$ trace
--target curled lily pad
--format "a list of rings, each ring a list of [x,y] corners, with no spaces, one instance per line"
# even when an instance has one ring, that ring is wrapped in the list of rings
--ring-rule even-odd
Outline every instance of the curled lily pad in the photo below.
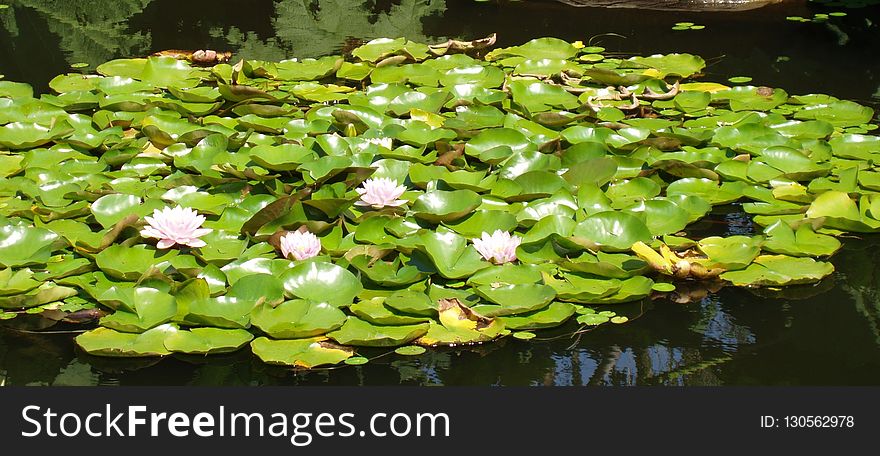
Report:
[[[847,193],[839,191],[826,191],[817,197],[811,204],[806,213],[808,218],[824,218],[824,226],[858,232],[871,232],[880,230],[880,221],[864,216],[858,206]]]
[[[33,272],[29,269],[20,269],[14,272],[12,268],[5,268],[0,271],[0,296],[6,296],[22,294],[32,290],[41,285],[41,281],[35,280]]]
[[[412,345],[414,346],[409,346],[399,347],[395,349],[395,353],[406,356],[415,356],[420,355],[426,352],[426,348],[419,346]]]
[[[484,261],[476,249],[468,245],[466,239],[451,231],[441,232],[427,232],[421,235],[419,239],[421,247],[431,260],[438,273],[444,277],[452,279],[467,277],[479,270],[490,266],[491,263]]]
[[[430,299],[425,293],[409,290],[400,290],[394,292],[384,300],[384,305],[404,314],[424,316],[432,316],[437,314],[437,304]]]
[[[0,296],[0,309],[27,309],[63,300],[77,294],[77,289],[64,286],[59,286],[51,282],[43,282],[40,286],[24,293],[8,296]]]
[[[476,313],[456,298],[439,300],[439,323],[431,322],[425,334],[416,340],[416,344],[428,346],[445,345],[453,345],[475,343],[487,341],[498,337],[505,328],[499,319],[488,318]]]
[[[372,281],[383,286],[394,287],[411,284],[426,279],[426,274],[413,265],[408,265],[402,266],[400,257],[391,262],[381,261],[383,260],[373,261],[368,255],[360,255],[353,258],[350,264],[359,270]]]
[[[122,194],[109,194],[99,198],[91,204],[90,209],[96,220],[105,228],[110,228],[126,217],[132,214],[140,216],[148,215],[155,209],[160,209],[166,205],[159,200],[149,200],[145,203],[140,197],[134,195]]]
[[[175,250],[168,250],[162,251],[143,245],[128,247],[117,244],[106,249],[96,255],[95,260],[98,267],[109,276],[128,281],[135,281],[153,269],[164,270],[171,266],[170,262],[179,252]]]

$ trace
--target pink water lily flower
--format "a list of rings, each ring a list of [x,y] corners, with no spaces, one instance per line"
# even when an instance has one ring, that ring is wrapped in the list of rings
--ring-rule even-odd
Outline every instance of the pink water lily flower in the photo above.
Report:
[[[355,189],[361,196],[360,200],[354,204],[360,206],[370,206],[377,209],[387,206],[400,206],[408,201],[397,199],[406,191],[406,187],[402,185],[398,185],[397,181],[389,178],[377,178],[375,179],[368,179],[363,183],[363,187]]]
[[[205,242],[199,238],[211,232],[213,229],[200,228],[206,218],[190,208],[178,206],[174,208],[166,207],[161,210],[155,209],[152,216],[144,216],[149,225],[144,227],[140,233],[142,237],[159,239],[157,248],[166,249],[178,244],[195,248],[206,246]]]
[[[321,250],[321,244],[316,235],[308,231],[294,231],[289,232],[280,239],[280,246],[283,256],[288,259],[292,256],[296,260],[303,260],[317,256]]]
[[[496,264],[503,264],[517,260],[516,253],[516,248],[521,244],[521,238],[515,235],[511,236],[509,233],[499,230],[495,230],[491,235],[484,231],[480,239],[472,239],[475,248],[483,257],[483,258]]]

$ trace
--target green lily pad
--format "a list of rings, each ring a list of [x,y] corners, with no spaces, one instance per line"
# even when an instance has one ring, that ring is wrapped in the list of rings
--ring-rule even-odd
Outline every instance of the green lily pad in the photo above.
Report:
[[[303,262],[284,272],[280,277],[287,295],[316,302],[323,302],[338,307],[346,306],[352,303],[355,296],[363,289],[360,281],[349,271],[332,263],[316,261]]]
[[[689,77],[702,70],[705,66],[705,62],[701,57],[689,54],[675,54],[655,55],[644,57],[634,57],[628,60],[656,69],[652,76],[661,79],[669,75],[675,75],[684,78]]]
[[[240,329],[198,328],[194,328],[187,330],[180,330],[170,333],[164,340],[165,348],[172,352],[199,355],[205,355],[235,352],[252,341],[253,335],[248,331]]]
[[[111,357],[152,357],[169,355],[170,351],[165,346],[165,340],[168,336],[177,332],[177,328],[170,324],[166,324],[138,334],[134,333],[123,333],[107,328],[100,327],[77,336],[75,340],[78,346],[91,355]]]
[[[506,328],[518,331],[543,329],[555,327],[561,325],[571,318],[575,312],[575,305],[570,303],[557,301],[552,303],[545,308],[532,312],[510,316],[504,316],[499,318]]]
[[[74,132],[74,130],[66,120],[62,120],[51,127],[44,126],[36,123],[17,122],[9,123],[0,127],[0,145],[12,149],[28,149],[44,145],[53,141],[64,137]]]
[[[810,224],[801,224],[795,231],[786,223],[779,221],[765,228],[764,234],[768,237],[762,248],[767,251],[790,256],[809,256],[816,257],[833,255],[841,246],[841,242],[832,236],[815,232]]]
[[[342,326],[347,317],[342,311],[335,307],[326,303],[319,303],[298,299],[285,302],[275,307],[265,303],[253,309],[251,316],[251,323],[275,339],[293,339],[313,337],[325,334]]]
[[[152,288],[142,287],[119,290],[127,294],[130,293],[130,302],[126,307],[133,309],[134,313],[119,310],[101,319],[101,325],[121,332],[130,332],[139,333],[169,322],[173,319],[177,312],[176,300],[172,295]]]
[[[596,247],[613,251],[626,251],[636,242],[650,242],[653,236],[645,223],[635,216],[620,212],[605,211],[594,214],[576,225],[570,238],[574,242],[587,247]]]
[[[880,230],[880,221],[870,219],[863,216],[857,204],[846,193],[838,191],[827,191],[816,197],[806,212],[806,217],[815,219],[823,218],[825,227],[857,232],[871,232]]]
[[[330,338],[344,345],[351,345],[375,347],[391,347],[404,345],[424,335],[428,329],[428,324],[384,326],[375,325],[355,317],[350,317],[341,328],[328,334]]]
[[[811,258],[796,258],[783,255],[763,255],[756,258],[753,263],[743,270],[726,272],[721,275],[722,279],[727,280],[738,286],[779,286],[811,283],[816,282],[829,275],[835,270],[830,263],[818,261]]]
[[[7,267],[19,267],[46,263],[52,254],[58,247],[59,236],[53,232],[44,228],[30,227],[23,224],[14,224],[0,218],[0,257],[0,265]]]
[[[544,308],[556,297],[556,292],[552,287],[541,284],[511,284],[498,286],[485,285],[474,288],[475,293],[494,305],[481,305],[473,307],[474,311],[486,317],[491,317],[513,315],[531,312]]]
[[[0,296],[8,296],[22,294],[32,290],[40,286],[42,282],[34,279],[34,273],[29,269],[20,269],[14,272],[12,268],[5,268],[0,271]]]
[[[702,239],[698,244],[701,251],[707,255],[709,259],[708,267],[713,268],[721,268],[729,270],[742,269],[749,265],[759,254],[764,241],[764,237],[731,236],[725,238],[715,236]]]
[[[350,348],[338,346],[321,337],[303,339],[281,340],[273,340],[262,336],[251,341],[251,348],[254,354],[265,363],[305,368],[308,369],[324,365],[335,365],[352,357],[354,353]]]
[[[90,209],[96,220],[105,228],[111,228],[123,219],[132,214],[140,217],[151,214],[154,209],[161,209],[166,205],[158,200],[147,200],[145,203],[141,198],[134,195],[120,194],[109,194],[99,198],[91,204]]]
[[[28,309],[63,300],[76,295],[78,290],[64,286],[58,286],[51,282],[43,282],[40,286],[24,293],[8,296],[0,296],[0,309]]]

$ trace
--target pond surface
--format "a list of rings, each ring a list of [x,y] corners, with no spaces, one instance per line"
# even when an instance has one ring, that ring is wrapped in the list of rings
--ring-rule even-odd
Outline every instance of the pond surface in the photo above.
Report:
[[[93,66],[112,58],[138,56],[164,49],[229,49],[239,57],[273,60],[339,53],[349,38],[405,37],[422,42],[440,42],[447,38],[476,39],[497,31],[500,46],[519,44],[542,35],[584,41],[624,55],[682,52],[700,54],[709,63],[704,80],[723,82],[731,76],[751,76],[754,84],[785,88],[791,94],[826,93],[877,107],[880,103],[880,66],[875,55],[880,43],[880,6],[855,9],[828,8],[796,0],[746,12],[673,12],[620,9],[575,8],[555,2],[477,3],[470,0],[338,0],[331,2],[293,0],[244,2],[223,0],[5,0],[11,7],[0,10],[0,72],[6,79],[28,82],[44,93],[50,78],[83,61]],[[818,285],[757,293],[729,287],[685,303],[657,300],[625,305],[626,313],[640,315],[625,325],[606,325],[578,335],[576,324],[538,333],[538,339],[520,341],[510,338],[483,346],[432,350],[415,358],[367,351],[371,364],[295,373],[259,363],[246,349],[229,356],[171,357],[158,361],[111,360],[88,357],[75,350],[71,333],[34,334],[25,319],[15,318],[16,325],[0,329],[0,385],[251,385],[255,384],[600,385],[878,385],[880,377],[880,237],[847,238],[843,250],[831,259],[838,272]],[[734,206],[722,208],[697,226],[713,234],[754,234],[757,228]],[[849,14],[822,22],[792,22],[786,16],[806,17],[839,10]],[[671,27],[683,20],[706,26],[703,30],[674,31]]]

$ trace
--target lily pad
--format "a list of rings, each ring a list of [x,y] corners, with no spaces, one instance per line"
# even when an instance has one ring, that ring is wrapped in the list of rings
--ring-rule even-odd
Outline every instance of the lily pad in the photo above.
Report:
[[[251,316],[251,321],[253,325],[259,328],[270,336],[277,339],[293,339],[313,337],[325,334],[342,326],[347,317],[341,310],[329,304],[322,302],[313,302],[300,299],[285,302],[275,307],[265,303],[253,309]]]
[[[613,251],[627,251],[635,242],[650,242],[652,235],[645,223],[635,216],[620,212],[607,211],[594,214],[576,225],[570,239],[574,242],[587,247],[596,247]]]
[[[251,348],[254,354],[265,363],[305,368],[308,369],[324,365],[332,365],[340,363],[353,356],[354,352],[350,348],[339,346],[328,341],[323,337],[286,340],[274,340],[264,337],[258,337],[251,342]]]
[[[100,321],[101,325],[122,332],[130,332],[139,333],[169,322],[173,319],[177,312],[177,307],[175,299],[172,295],[152,288],[144,287],[135,287],[137,288],[119,290],[126,294],[130,293],[130,303],[126,306],[133,309],[134,313],[119,310],[112,314],[104,317]]]
[[[763,255],[756,258],[753,263],[743,270],[727,272],[721,275],[722,279],[727,280],[738,286],[779,286],[811,283],[816,282],[829,275],[835,270],[830,263],[818,261],[811,258],[798,258],[781,255]]]
[[[425,334],[416,340],[416,344],[426,346],[469,344],[488,341],[498,337],[504,329],[504,325],[500,320],[486,317],[477,314],[458,300],[453,298],[440,300],[439,305],[439,323],[431,322]]]
[[[252,341],[253,335],[248,331],[240,329],[198,328],[194,328],[187,330],[179,330],[168,335],[164,340],[165,348],[172,352],[199,355],[204,355],[235,352]]]
[[[360,282],[351,272],[332,263],[315,261],[301,263],[286,271],[280,277],[287,295],[317,302],[324,302],[337,307],[349,305],[362,288]]]
[[[330,338],[344,345],[351,345],[375,347],[391,347],[404,345],[424,335],[428,330],[428,324],[384,326],[375,325],[355,317],[350,317],[341,328],[328,334]]]
[[[167,355],[171,353],[165,346],[165,340],[168,336],[177,332],[177,328],[170,324],[166,324],[138,334],[118,332],[112,329],[100,327],[77,336],[75,340],[78,346],[88,353],[94,355],[112,357],[151,357]]]
[[[0,218],[0,265],[7,267],[19,267],[46,263],[53,252],[60,247],[58,243],[59,236],[50,230],[19,224],[11,223]]]

